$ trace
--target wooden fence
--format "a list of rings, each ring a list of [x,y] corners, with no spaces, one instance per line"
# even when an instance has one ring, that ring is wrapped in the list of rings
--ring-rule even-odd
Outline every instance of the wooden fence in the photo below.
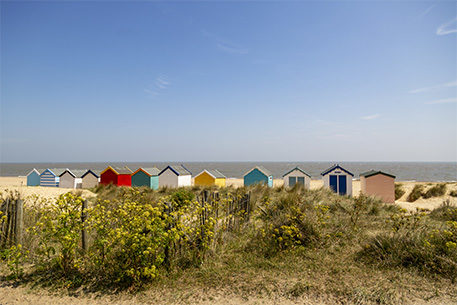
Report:
[[[1,203],[0,210],[0,248],[9,247],[13,245],[22,244],[23,228],[23,200],[19,198],[7,198]]]

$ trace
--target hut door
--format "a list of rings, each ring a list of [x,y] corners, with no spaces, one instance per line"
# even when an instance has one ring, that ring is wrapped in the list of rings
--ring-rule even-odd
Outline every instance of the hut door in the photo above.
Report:
[[[336,175],[330,175],[329,180],[330,188],[335,192],[337,192],[338,178],[337,180],[338,176]]]
[[[345,175],[340,175],[339,177],[338,175],[339,180],[338,182],[339,194],[342,195],[346,195],[347,191],[347,180]]]

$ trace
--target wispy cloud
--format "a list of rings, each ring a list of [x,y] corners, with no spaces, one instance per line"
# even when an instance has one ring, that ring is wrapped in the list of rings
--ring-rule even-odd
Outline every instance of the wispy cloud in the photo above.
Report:
[[[153,84],[144,89],[144,92],[148,94],[152,97],[154,97],[160,94],[161,91],[167,89],[171,83],[169,79],[165,76],[159,76],[154,80]]]
[[[210,38],[215,44],[218,49],[226,53],[233,54],[239,54],[241,55],[249,53],[248,49],[238,44],[228,40],[208,31],[202,29],[201,33],[206,37]]]
[[[436,32],[437,35],[445,35],[453,33],[457,33],[457,17],[455,17],[455,18],[439,26]]]
[[[235,54],[247,54],[248,52],[248,50],[239,46],[231,45],[229,45],[225,43],[217,43],[217,48],[225,52]]]
[[[438,104],[453,103],[457,103],[457,98],[448,98],[446,99],[440,99],[432,101],[427,102],[424,104]]]
[[[167,88],[170,83],[164,76],[160,76],[156,78],[155,84],[158,88],[163,89]]]
[[[420,14],[419,13],[418,17],[421,18],[427,15],[436,5],[435,3],[434,5],[432,5],[429,7],[424,11]]]
[[[374,115],[369,115],[361,117],[362,120],[372,120],[380,117],[380,114],[372,114]]]
[[[409,91],[409,93],[419,93],[426,92],[438,89],[452,87],[457,87],[457,80],[456,80],[454,81],[453,81],[437,85],[433,86],[420,88]]]

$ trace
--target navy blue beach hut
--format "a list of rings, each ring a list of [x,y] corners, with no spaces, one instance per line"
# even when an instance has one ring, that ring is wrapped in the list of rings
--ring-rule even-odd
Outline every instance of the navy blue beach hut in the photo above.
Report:
[[[49,187],[58,187],[59,185],[59,176],[67,170],[68,169],[45,169],[40,175],[40,186]]]
[[[40,184],[40,173],[38,170],[34,168],[27,174],[27,186],[39,186]]]
[[[342,195],[348,195],[348,196],[352,195],[352,179],[354,175],[350,172],[340,166],[340,165],[336,164],[331,167],[325,171],[320,174],[323,176],[324,186],[329,187],[336,193]]]
[[[246,186],[258,184],[264,184],[268,186],[268,187],[272,187],[273,185],[273,177],[271,173],[267,170],[261,166],[256,166],[244,175],[244,186]]]

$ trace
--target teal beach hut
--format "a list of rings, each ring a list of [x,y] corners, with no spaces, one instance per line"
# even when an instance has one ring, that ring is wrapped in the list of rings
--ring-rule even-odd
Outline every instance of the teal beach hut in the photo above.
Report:
[[[38,170],[34,168],[27,174],[27,186],[39,186],[40,184],[40,173]]]
[[[244,186],[246,186],[258,184],[264,184],[268,186],[268,187],[272,187],[273,185],[273,177],[271,173],[267,170],[264,168],[260,166],[256,166],[244,175]]]
[[[132,187],[138,187],[145,186],[155,190],[157,190],[159,186],[159,178],[158,174],[160,173],[159,169],[154,167],[155,168],[139,168],[136,172],[132,174]]]

